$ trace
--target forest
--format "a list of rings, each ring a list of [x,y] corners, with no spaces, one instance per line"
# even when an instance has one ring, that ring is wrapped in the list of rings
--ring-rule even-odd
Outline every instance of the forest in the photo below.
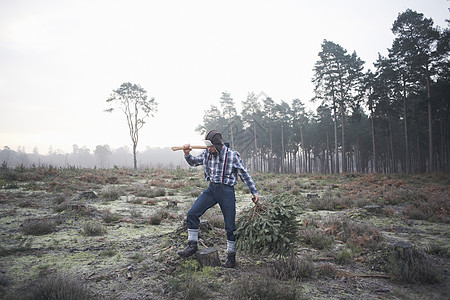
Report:
[[[281,173],[321,173],[362,172],[397,173],[448,172],[450,153],[449,130],[450,126],[449,111],[450,106],[449,29],[433,28],[433,20],[409,9],[398,15],[391,29],[395,37],[386,57],[379,54],[373,70],[364,71],[364,63],[356,52],[348,53],[346,49],[335,42],[324,40],[314,68],[314,97],[310,100],[318,105],[317,110],[312,112],[306,110],[304,101],[297,99],[277,102],[263,93],[257,95],[251,92],[242,103],[242,112],[238,114],[232,94],[222,91],[219,105],[213,105],[205,112],[202,124],[196,130],[202,134],[212,127],[222,132],[224,137],[248,162],[249,167],[254,170]]]

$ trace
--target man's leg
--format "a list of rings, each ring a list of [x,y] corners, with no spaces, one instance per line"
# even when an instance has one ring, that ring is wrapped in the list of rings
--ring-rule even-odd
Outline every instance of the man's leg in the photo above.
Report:
[[[188,240],[188,247],[184,250],[177,253],[182,257],[187,257],[191,256],[197,252],[198,248],[198,234],[200,219],[199,219],[206,211],[208,209],[217,203],[214,198],[211,190],[209,186],[197,199],[194,203],[190,209],[187,214]]]
[[[236,266],[235,255],[236,257],[235,242],[236,238],[234,232],[236,228],[235,226],[236,204],[235,194],[234,187],[230,187],[225,185],[221,185],[223,190],[220,194],[218,201],[222,211],[224,218],[225,225],[225,229],[227,233],[227,260],[224,266],[228,268],[232,268]]]

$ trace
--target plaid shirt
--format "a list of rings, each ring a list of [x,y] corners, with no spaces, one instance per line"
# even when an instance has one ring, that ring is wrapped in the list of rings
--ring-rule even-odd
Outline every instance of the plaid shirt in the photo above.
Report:
[[[184,157],[190,166],[196,166],[203,165],[204,171],[205,179],[213,183],[223,183],[230,186],[234,186],[237,182],[237,173],[241,179],[247,186],[252,194],[257,194],[256,186],[248,171],[245,167],[241,158],[238,152],[227,147],[223,146],[221,153],[215,157],[207,150],[203,152],[198,156],[194,156],[190,154]]]

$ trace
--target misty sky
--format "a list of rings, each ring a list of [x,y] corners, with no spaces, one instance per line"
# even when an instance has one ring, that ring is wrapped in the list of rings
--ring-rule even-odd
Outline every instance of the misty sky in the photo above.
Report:
[[[108,144],[114,149],[131,143],[124,117],[120,112],[110,114],[103,112],[107,107],[106,100],[112,91],[125,82],[140,84],[159,104],[159,110],[141,130],[138,149],[179,145],[186,143],[201,144],[203,137],[194,131],[201,122],[205,111],[212,104],[217,104],[223,91],[230,92],[240,111],[240,104],[250,91],[258,94],[262,91],[277,102],[299,98],[307,104],[313,93],[312,72],[324,39],[338,43],[350,52],[355,51],[369,69],[380,53],[385,56],[394,38],[390,29],[398,14],[410,8],[434,20],[435,25],[446,27],[445,19],[449,19],[450,0],[379,0],[265,1],[166,0],[162,1],[108,0],[0,0],[0,150],[6,145],[15,150],[22,145],[28,153],[38,146],[39,153],[44,154],[50,149],[71,152],[73,144],[94,150],[96,145]]]

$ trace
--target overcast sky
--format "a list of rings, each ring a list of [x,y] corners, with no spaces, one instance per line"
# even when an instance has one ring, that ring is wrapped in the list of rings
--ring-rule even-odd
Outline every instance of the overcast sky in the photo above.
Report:
[[[255,1],[175,0],[146,1],[124,0],[0,0],[0,147],[8,146],[15,151],[21,145],[30,153],[36,146],[41,154],[46,154],[51,146],[54,151],[72,152],[73,144],[94,150],[96,146],[108,144],[114,149],[131,144],[124,115],[119,112],[110,114],[103,112],[107,107],[106,98],[124,82],[140,84],[159,104],[159,110],[141,130],[138,149],[200,143],[203,138],[194,129],[201,123],[205,111],[213,104],[217,105],[222,92],[229,92],[240,110],[240,104],[251,91],[257,94],[263,92],[278,102],[298,98],[308,104],[313,92],[311,80],[323,39],[338,43],[349,52],[355,51],[369,69],[380,53],[385,56],[394,39],[390,29],[398,14],[410,8],[434,20],[435,25],[446,28],[445,20],[450,18],[448,0],[331,0],[311,1],[259,0]]]

